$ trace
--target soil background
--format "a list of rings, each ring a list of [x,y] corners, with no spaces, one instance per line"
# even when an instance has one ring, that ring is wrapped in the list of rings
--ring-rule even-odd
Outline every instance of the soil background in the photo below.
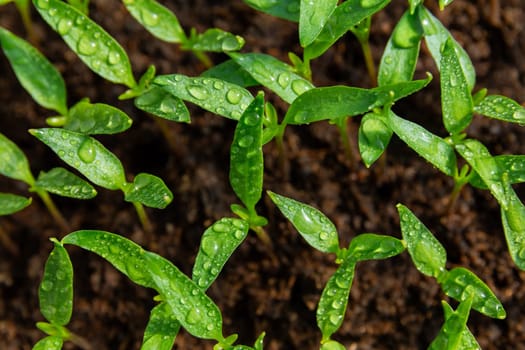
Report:
[[[265,188],[318,207],[337,225],[343,246],[359,233],[370,232],[400,236],[396,202],[409,206],[447,248],[448,267],[465,266],[483,279],[502,301],[508,315],[505,320],[494,320],[472,311],[468,324],[483,349],[525,349],[525,273],[517,269],[509,258],[496,201],[486,192],[465,187],[452,213],[445,210],[453,183],[394,137],[389,147],[385,166],[368,169],[357,159],[350,163],[342,151],[339,132],[334,126],[323,122],[301,127],[288,127],[285,137],[288,167],[286,173],[279,169],[274,143],[265,146]],[[165,139],[158,121],[135,109],[131,102],[116,100],[125,88],[108,83],[88,70],[36,13],[32,15],[41,50],[65,76],[69,106],[84,97],[118,106],[131,116],[135,124],[121,135],[96,137],[121,159],[129,176],[145,171],[162,177],[175,195],[173,203],[164,210],[147,210],[155,226],[154,235],[145,235],[131,204],[123,201],[121,193],[97,188],[99,195],[92,200],[82,201],[53,197],[73,229],[99,229],[121,234],[173,261],[182,271],[189,274],[204,230],[217,219],[231,215],[229,205],[237,201],[228,183],[229,148],[236,123],[190,106],[192,124],[161,123],[167,128],[169,139]],[[320,334],[315,321],[315,308],[323,286],[336,268],[332,258],[310,248],[265,196],[257,209],[270,220],[267,229],[273,243],[272,250],[252,235],[240,246],[208,293],[224,313],[224,334],[239,333],[239,343],[250,344],[265,330],[265,349],[319,349]],[[358,264],[344,324],[334,337],[351,349],[425,349],[436,335],[444,319],[439,300],[445,298],[436,281],[417,272],[407,253],[391,259]],[[5,232],[0,243],[0,350],[29,349],[43,335],[34,325],[43,319],[39,312],[37,291],[46,258],[53,247],[48,238],[65,236],[36,197],[30,207],[14,215],[0,218],[0,228]],[[525,103],[525,2],[521,0],[499,0],[455,1],[443,13],[437,10],[437,0],[424,2],[439,17],[470,54],[478,74],[476,90],[485,86],[491,94],[502,94]],[[68,247],[75,271],[74,310],[69,329],[88,340],[93,349],[139,349],[155,292],[136,286],[97,255]],[[246,38],[245,52],[265,52],[286,61],[289,50],[301,54],[295,24],[256,12],[239,0],[223,1],[199,0],[191,1],[164,1],[178,16],[185,30],[194,27],[200,32],[215,26]],[[178,73],[198,75],[205,69],[192,54],[156,40],[137,24],[118,1],[92,0],[89,15],[115,37],[128,52],[137,78],[152,63],[159,74]],[[28,128],[45,127],[45,118],[53,114],[35,104],[17,81],[5,57],[0,54],[0,131],[20,146],[27,155],[34,173],[64,165],[50,150],[27,133]],[[313,80],[317,86],[341,84],[370,88],[359,44],[349,33],[313,64]],[[420,123],[439,135],[445,135],[440,115],[438,74],[427,52],[423,48],[415,77],[432,72],[435,78],[429,87],[395,105],[397,114]],[[525,154],[523,127],[477,117],[467,133],[487,145],[493,154]],[[374,59],[377,63],[394,24],[407,7],[406,1],[397,0],[374,17],[371,40]],[[25,37],[16,8],[11,4],[0,7],[0,25]],[[212,349],[213,342],[199,340],[182,331],[176,339],[175,349]],[[1,177],[0,191],[28,195],[25,184]],[[350,122],[350,140],[356,150],[358,118]],[[276,97],[270,97],[282,113],[285,104]],[[212,60],[217,64],[227,57],[213,53]],[[516,186],[520,198],[525,198],[525,187]],[[68,343],[66,349],[76,348]]]

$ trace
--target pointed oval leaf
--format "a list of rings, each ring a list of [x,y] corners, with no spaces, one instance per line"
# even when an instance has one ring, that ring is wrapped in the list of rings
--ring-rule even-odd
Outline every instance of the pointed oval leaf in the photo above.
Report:
[[[225,52],[238,51],[244,46],[245,40],[241,37],[228,32],[226,32],[217,28],[213,28],[205,31],[204,33],[192,36],[187,42],[183,43],[183,48],[189,50],[193,50],[211,52]]]
[[[430,231],[408,208],[401,204],[398,204],[397,207],[400,219],[400,223],[403,239],[406,243],[408,251],[417,269],[423,274],[437,278],[445,272],[446,258],[446,252],[444,248],[441,244]]]
[[[121,163],[119,159],[99,142],[93,138],[89,136],[68,130],[55,128],[44,128],[40,129],[31,129],[30,133],[36,137],[48,146],[65,162],[76,169],[94,183],[102,187],[109,189],[121,189],[126,184],[124,171]]]
[[[507,175],[509,183],[512,184],[522,183],[525,182],[525,155],[498,155],[492,157],[496,162],[499,169],[503,169]],[[469,180],[470,184],[478,188],[487,189],[487,185],[483,181],[478,174],[474,172],[472,176]]]
[[[251,213],[255,213],[255,206],[262,194],[264,163],[262,145],[262,131],[264,108],[264,96],[260,92],[251,104],[250,104],[241,117],[237,125],[230,151],[230,163],[229,180],[234,191],[239,198]]]
[[[177,74],[171,75],[162,75],[155,78],[154,83],[178,98],[195,104],[206,110],[231,119],[238,120],[241,116],[249,104],[253,101],[253,97],[249,91],[237,85],[218,79],[203,77],[189,77]]]
[[[398,255],[404,251],[405,247],[402,241],[396,238],[389,236],[367,233],[363,233],[353,238],[348,249],[348,253],[351,258],[358,262],[368,260],[384,259]]]
[[[306,241],[313,247],[323,252],[336,253],[340,250],[338,235],[335,225],[319,210],[295,200],[285,197],[269,191],[268,194],[272,200],[277,206],[281,212],[292,224]]]
[[[19,38],[4,28],[0,28],[0,44],[16,75],[21,84],[37,103],[46,108],[54,110],[63,115],[67,114],[66,93],[65,83],[62,77],[56,68],[35,48],[23,39]]]
[[[63,343],[63,339],[57,336],[49,336],[40,340],[33,346],[32,350],[61,350],[62,348]]]
[[[8,193],[0,193],[0,216],[12,214],[21,210],[30,205],[33,199]]]
[[[472,342],[473,337],[466,325],[471,308],[472,300],[470,299],[461,303],[455,312],[445,301],[442,301],[443,307],[445,311],[445,321],[434,341],[429,345],[429,350],[440,350],[444,349],[451,350],[476,350],[480,348],[475,340]]]
[[[155,288],[166,302],[167,302],[176,318],[189,333],[196,337],[206,339],[214,339],[220,342],[224,339],[222,332],[222,316],[218,307],[195,283],[170,262],[164,258],[156,254],[149,252],[144,252],[145,267],[155,285]]]
[[[174,316],[170,307],[166,302],[161,302],[160,304],[154,307],[151,311],[149,320],[145,330],[141,350],[172,350],[176,336],[178,333],[180,328],[180,324]]]
[[[443,139],[431,133],[417,124],[399,117],[390,110],[387,119],[390,127],[396,135],[412,149],[429,162],[441,171],[449,176],[453,176],[457,170],[457,162],[454,148]]]
[[[97,24],[88,17],[70,5],[62,1],[56,0],[32,0],[35,7],[42,17],[49,25],[54,30],[59,33],[67,44],[91,70],[111,82],[123,84],[131,88],[136,85],[131,69],[130,61],[125,51],[116,40]]]
[[[294,22],[299,22],[300,4],[300,0],[278,0],[280,1],[272,0],[243,0],[246,4],[253,8],[276,17],[288,20]]]
[[[180,43],[186,40],[186,36],[183,29],[180,24],[178,19],[174,13],[166,7],[154,0],[123,0],[124,5],[135,19],[149,32],[154,36],[164,41],[174,43]]]
[[[93,252],[108,261],[118,270],[130,278],[133,282],[142,286],[153,288],[154,285],[149,275],[144,269],[143,249],[138,245],[132,241],[119,235],[104,231],[94,230],[79,230],[69,234],[62,239],[62,244],[70,244],[78,246],[83,249]]]
[[[358,136],[358,144],[361,157],[366,166],[369,167],[382,155],[389,143],[393,132],[384,121],[382,116],[373,113],[369,113],[364,116],[360,124]]]
[[[233,218],[222,218],[209,227],[204,233],[202,237],[198,253],[193,267],[192,278],[202,290],[206,290],[216,278],[225,264],[238,246],[243,242],[247,235],[249,228],[248,223],[244,220]]]
[[[60,242],[55,241],[54,248],[47,260],[42,281],[39,287],[39,293],[40,311],[46,319],[54,325],[63,326],[67,324],[71,318],[73,301],[73,268],[67,252]]]
[[[232,59],[229,59],[207,70],[200,75],[203,77],[208,77],[223,80],[233,84],[235,84],[245,88],[259,85],[259,82],[254,79],[249,73],[236,62]]]
[[[190,114],[185,104],[180,98],[176,97],[159,87],[153,85],[153,87],[136,98],[135,98],[134,103],[136,107],[144,111],[165,119],[178,122],[190,123]]]
[[[88,135],[97,134],[115,134],[127,130],[132,124],[131,118],[123,111],[110,105],[99,103],[92,104],[87,100],[82,100],[72,107],[69,111],[64,128],[73,131]]]
[[[505,183],[508,204],[507,208],[501,208],[501,218],[504,231],[510,255],[515,264],[522,270],[525,270],[525,207],[509,183]]]
[[[292,103],[297,97],[305,92],[314,88],[313,84],[306,79],[297,74],[292,67],[277,59],[269,55],[258,53],[249,53],[245,54],[235,53],[231,53],[230,57],[253,77],[258,82],[272,91],[288,103]]]
[[[322,333],[322,342],[330,339],[331,335],[337,331],[343,322],[348,302],[349,295],[354,276],[356,262],[350,257],[345,259],[331,278],[330,278],[322,292],[316,312],[317,324]]]
[[[444,292],[449,296],[461,302],[463,302],[472,297],[472,308],[490,317],[495,318],[502,319],[506,317],[506,313],[501,303],[488,286],[482,280],[469,270],[461,267],[457,267],[445,273],[442,279],[439,281]]]
[[[321,31],[335,9],[337,5],[338,0],[319,0],[315,1],[301,1],[300,4],[299,31],[300,46],[305,47],[309,45],[314,41]]]
[[[33,185],[35,181],[29,167],[28,161],[25,155],[19,147],[0,132],[0,174],[18,180],[20,180],[30,185]]]
[[[139,202],[146,206],[154,208],[163,209],[173,201],[173,194],[165,184],[163,180],[156,176],[145,173],[140,173],[134,178],[133,182],[126,186],[124,190],[125,196],[125,200],[131,202]]]
[[[507,97],[498,95],[490,95],[483,98],[479,104],[474,107],[475,112],[488,117],[514,123],[525,124],[525,108],[523,107],[515,101]]]
[[[35,187],[40,188],[46,191],[66,197],[81,199],[89,199],[94,197],[97,195],[97,191],[89,183],[63,168],[54,168],[47,172],[41,172],[36,180]]]

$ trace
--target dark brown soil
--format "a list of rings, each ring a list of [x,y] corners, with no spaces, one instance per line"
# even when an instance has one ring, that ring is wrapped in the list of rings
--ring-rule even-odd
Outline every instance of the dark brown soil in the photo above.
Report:
[[[352,169],[344,156],[336,127],[320,122],[306,127],[289,127],[285,135],[289,172],[283,175],[279,168],[274,144],[265,147],[265,188],[316,206],[336,223],[343,245],[359,233],[370,232],[400,236],[396,202],[409,206],[447,248],[449,267],[463,266],[472,270],[490,286],[503,303],[508,315],[505,320],[493,320],[473,311],[468,324],[483,349],[525,349],[525,273],[517,269],[510,260],[500,222],[498,205],[487,192],[465,187],[452,214],[444,210],[454,184],[395,138],[390,146],[385,168],[366,169],[357,159]],[[229,148],[235,124],[191,106],[192,124],[166,123],[171,143],[165,142],[158,121],[136,110],[130,101],[116,101],[123,88],[109,83],[90,72],[36,14],[32,14],[41,49],[66,78],[70,105],[82,98],[113,104],[126,111],[135,121],[131,129],[119,136],[98,138],[121,159],[130,176],[144,170],[162,177],[176,196],[168,209],[147,211],[156,225],[153,237],[145,236],[131,204],[124,202],[120,193],[99,189],[99,196],[87,202],[53,197],[74,229],[101,229],[121,234],[168,258],[185,272],[190,273],[203,230],[222,216],[231,216],[229,205],[237,201],[228,183]],[[310,249],[265,196],[259,205],[260,214],[269,217],[268,231],[274,246],[270,250],[252,234],[235,253],[208,293],[224,313],[224,334],[239,333],[240,343],[251,344],[262,331],[266,332],[265,349],[317,349],[321,337],[315,321],[315,308],[324,284],[335,269],[333,258]],[[420,275],[406,253],[388,260],[361,263],[357,269],[344,324],[334,337],[351,349],[424,349],[434,339],[443,321],[440,299],[445,298],[435,280]],[[0,265],[0,350],[29,349],[43,335],[34,325],[43,320],[38,308],[37,291],[45,261],[52,247],[49,238],[63,236],[37,197],[31,206],[18,214],[1,218]],[[525,102],[525,10],[523,0],[456,1],[439,17],[468,51],[476,67],[479,87]],[[93,349],[138,349],[155,293],[134,285],[101,258],[81,250],[69,249],[75,270],[74,312],[69,329],[88,340]],[[164,2],[176,12],[185,28],[196,27],[199,32],[214,26],[242,35],[247,41],[244,51],[266,52],[286,61],[287,51],[300,52],[295,25],[251,10],[240,1],[178,1]],[[137,77],[152,63],[160,73],[200,74],[205,68],[190,54],[154,39],[131,18],[119,1],[92,1],[90,16],[117,38],[129,54]],[[37,106],[19,85],[5,57],[0,54],[0,130],[25,150],[35,174],[62,164],[52,152],[27,133],[27,129],[43,127],[50,112]],[[347,35],[313,65],[314,82],[319,86],[339,84],[370,87],[356,38]],[[525,154],[524,128],[476,117],[468,135],[484,142],[494,154]],[[417,122],[444,136],[440,119],[439,84],[436,78],[426,90],[395,105],[397,113]],[[376,63],[395,22],[406,7],[406,1],[398,0],[375,17],[371,39]],[[0,7],[0,24],[23,36],[24,32],[13,4]],[[175,349],[212,349],[212,342],[198,340],[183,331],[177,338]],[[27,194],[26,185],[1,177],[0,191]],[[438,77],[430,58],[424,51],[416,75],[429,71]],[[350,140],[356,148],[357,120],[351,123]],[[426,3],[437,14],[436,0]],[[216,64],[225,58],[221,55],[211,55]],[[523,199],[524,187],[516,187]],[[285,105],[275,98],[280,109]]]

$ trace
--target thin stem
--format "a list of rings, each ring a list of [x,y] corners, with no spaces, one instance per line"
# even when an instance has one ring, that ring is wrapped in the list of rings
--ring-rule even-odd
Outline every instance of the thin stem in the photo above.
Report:
[[[360,41],[361,46],[365,61],[365,62],[370,80],[373,87],[377,86],[377,73],[375,64],[372,55],[370,46],[368,40],[364,41]]]
[[[146,212],[144,207],[141,203],[137,202],[132,202],[135,207],[137,214],[142,225],[145,231],[145,232],[149,233],[153,232],[153,227]]]
[[[207,54],[201,51],[196,50],[192,50],[192,51],[197,58],[201,61],[207,69],[212,67],[213,65],[213,63]]]
[[[69,332],[70,336],[68,339],[70,341],[74,344],[80,348],[84,350],[92,350],[93,348],[89,342],[84,338],[71,332]]]
[[[275,140],[277,148],[278,154],[278,158],[279,168],[281,169],[282,175],[285,179],[286,179],[288,175],[284,143],[284,135],[285,125],[281,123],[281,129],[275,136]]]
[[[15,5],[17,6],[19,12],[22,19],[23,24],[26,30],[29,41],[30,42],[34,45],[38,44],[37,43],[35,33],[33,28],[33,24],[31,20],[30,12],[29,1],[15,1]]]
[[[344,117],[337,120],[336,119],[336,124],[339,130],[342,143],[346,158],[349,160],[349,165],[351,169],[354,167],[354,153],[351,146],[348,133],[348,117]]]
[[[254,226],[250,228],[256,233],[258,237],[266,246],[271,247],[273,246],[272,242],[269,236],[262,226]]]
[[[54,219],[60,227],[65,233],[72,231],[69,225],[65,219],[62,214],[56,206],[49,194],[49,193],[43,190],[37,189],[35,191],[42,200],[44,204]]]

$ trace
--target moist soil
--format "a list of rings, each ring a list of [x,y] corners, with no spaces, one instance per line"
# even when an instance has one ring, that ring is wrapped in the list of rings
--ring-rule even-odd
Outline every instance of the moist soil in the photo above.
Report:
[[[265,188],[318,207],[336,224],[344,246],[357,234],[368,232],[400,236],[396,203],[404,203],[417,215],[446,247],[449,267],[464,266],[482,278],[501,300],[507,312],[506,320],[494,320],[473,311],[467,323],[483,349],[525,349],[525,273],[517,269],[509,258],[496,201],[485,191],[465,187],[450,213],[446,210],[453,183],[394,137],[382,164],[367,169],[355,154],[352,160],[345,156],[337,127],[321,121],[307,126],[289,127],[285,133],[286,167],[280,167],[276,147],[272,142],[265,147]],[[120,135],[97,137],[122,160],[129,177],[145,171],[162,177],[174,194],[174,202],[164,210],[147,210],[155,226],[152,234],[145,234],[130,203],[124,202],[121,193],[98,188],[99,196],[86,202],[53,197],[73,229],[99,229],[121,234],[173,261],[183,272],[190,274],[203,231],[217,219],[231,215],[229,205],[238,202],[228,182],[229,148],[236,123],[191,106],[192,124],[165,123],[135,109],[130,101],[117,101],[124,88],[107,82],[88,70],[36,13],[32,13],[39,47],[65,77],[70,105],[85,97],[122,108],[134,121],[132,128]],[[223,311],[224,335],[239,333],[239,343],[250,344],[265,330],[265,349],[318,349],[320,338],[315,319],[316,305],[323,287],[335,269],[334,258],[311,249],[265,196],[257,210],[270,220],[266,229],[273,243],[270,248],[252,233],[233,255],[208,293]],[[394,258],[358,264],[344,323],[334,337],[349,349],[425,349],[436,335],[444,319],[440,301],[446,299],[435,280],[424,276],[416,270],[407,253]],[[0,265],[0,350],[29,349],[43,335],[34,325],[43,318],[39,311],[37,291],[46,258],[53,247],[48,238],[65,236],[36,197],[31,206],[16,214],[1,218]],[[426,2],[470,54],[477,72],[477,89],[485,87],[492,94],[501,94],[525,102],[525,10],[523,0],[456,1],[440,14],[434,0]],[[74,313],[68,328],[86,340],[92,349],[139,349],[155,292],[135,285],[97,255],[68,246],[75,272]],[[185,29],[194,27],[200,32],[214,26],[243,36],[246,40],[245,52],[265,52],[286,61],[288,51],[301,53],[294,24],[253,11],[241,1],[180,1],[163,2],[177,14]],[[90,15],[121,43],[130,56],[136,77],[153,63],[159,74],[176,73],[198,76],[205,68],[192,54],[153,38],[133,20],[119,1],[91,1]],[[45,118],[53,114],[35,104],[17,81],[5,57],[0,54],[0,131],[20,146],[28,156],[34,174],[63,164],[50,150],[27,133],[28,128],[45,127]],[[349,33],[313,64],[313,81],[318,86],[341,84],[362,87],[371,87],[357,40]],[[417,79],[431,71],[436,79],[423,91],[395,105],[396,113],[421,124],[439,135],[446,135],[441,123],[438,74],[425,48],[416,70]],[[493,154],[525,154],[523,127],[476,116],[467,134],[482,141]],[[378,62],[393,25],[408,5],[396,0],[374,17],[371,38],[373,58]],[[20,35],[26,36],[13,4],[0,7],[0,24]],[[183,331],[176,338],[175,349],[212,349],[213,342],[200,340]],[[28,195],[25,184],[1,177],[0,191]],[[359,117],[349,122],[349,138],[355,152]],[[267,93],[282,115],[286,104]],[[213,53],[212,60],[217,64],[227,57]],[[519,195],[525,199],[524,187],[516,186]],[[78,348],[68,342],[66,349]]]

